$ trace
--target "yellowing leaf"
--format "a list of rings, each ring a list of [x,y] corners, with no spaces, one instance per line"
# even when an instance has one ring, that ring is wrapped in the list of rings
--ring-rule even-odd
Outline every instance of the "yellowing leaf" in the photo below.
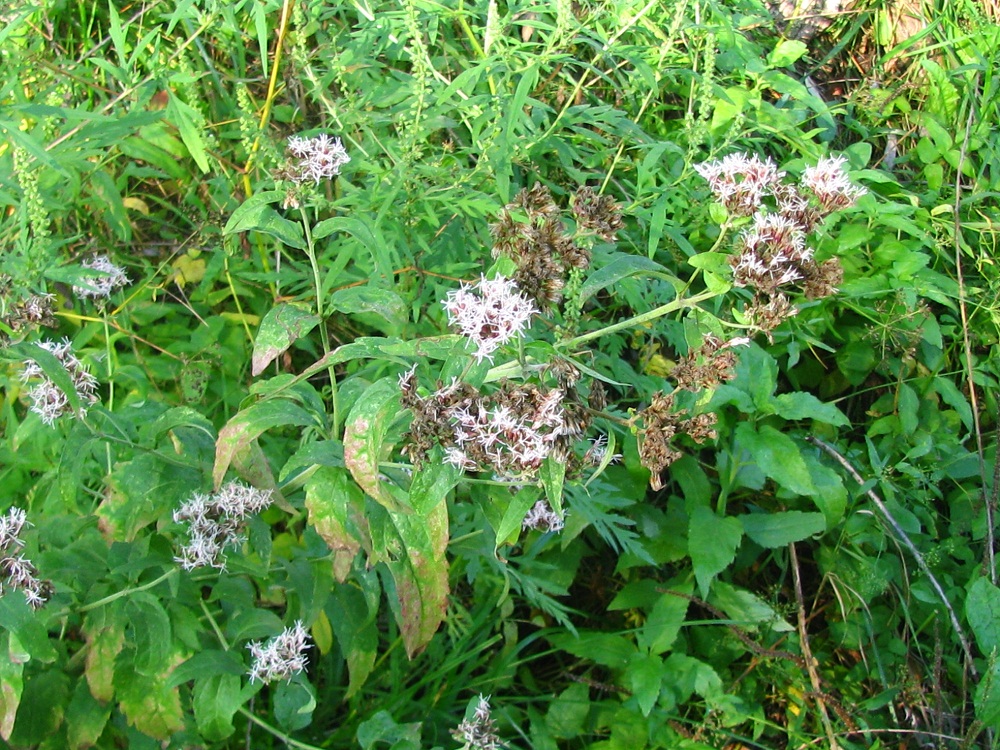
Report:
[[[204,276],[206,269],[206,263],[203,259],[197,258],[189,254],[184,254],[178,258],[171,264],[175,271],[171,276],[171,280],[179,286],[183,288],[186,284],[191,283],[195,284],[201,281]]]

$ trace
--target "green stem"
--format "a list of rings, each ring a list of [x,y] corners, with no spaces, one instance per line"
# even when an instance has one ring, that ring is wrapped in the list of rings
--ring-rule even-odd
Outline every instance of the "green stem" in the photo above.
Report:
[[[563,349],[568,349],[591,340],[628,328],[642,324],[684,308],[692,307],[719,294],[715,291],[706,291],[687,298],[677,299],[646,312],[603,328],[562,341],[555,343],[556,348]]]
[[[289,746],[303,750],[324,750],[316,746],[293,739],[287,734],[261,719],[243,707],[239,707],[238,711],[249,720],[285,743]]]
[[[110,603],[124,597],[153,588],[177,573],[179,569],[175,567],[169,570],[158,578],[143,585],[122,590],[91,603],[75,609],[75,612],[82,613],[87,612]],[[67,609],[66,614],[70,614]]]
[[[225,651],[229,651],[231,648],[217,622],[209,610],[204,600],[200,598],[199,602],[203,611],[211,626],[218,640]]]
[[[306,242],[306,250],[313,273],[316,301],[316,311],[318,317],[324,355],[329,355],[330,351],[328,332],[323,307],[323,287],[309,220],[304,207],[299,208],[302,220]],[[332,434],[334,438],[339,434],[339,424],[338,393],[335,366],[331,364],[328,368],[331,390],[332,424]]]

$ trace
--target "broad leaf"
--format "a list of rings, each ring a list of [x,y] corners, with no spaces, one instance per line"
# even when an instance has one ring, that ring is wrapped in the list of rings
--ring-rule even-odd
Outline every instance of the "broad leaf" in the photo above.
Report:
[[[364,497],[345,470],[331,467],[320,467],[305,485],[306,497],[305,505],[309,513],[309,521],[333,552],[333,569],[335,578],[341,582],[345,581],[351,569],[353,561],[363,544],[370,549],[370,534],[364,511]]]
[[[771,513],[757,513],[740,516],[744,531],[754,542],[766,548],[776,548],[805,539],[826,530],[826,521],[822,513],[808,513],[797,511],[786,511]]]
[[[659,656],[652,654],[637,655],[628,666],[625,672],[625,677],[627,685],[638,702],[642,715],[648,717],[655,705],[660,695],[664,671],[663,661]]]
[[[12,734],[23,689],[23,676],[24,662],[16,657],[16,653],[10,653],[21,649],[10,649],[11,640],[17,640],[13,635],[5,632],[0,634],[0,735],[5,741],[9,740]]]
[[[395,416],[400,410],[400,391],[395,381],[386,377],[369,386],[355,403],[347,419],[344,436],[344,461],[355,481],[367,494],[388,509],[396,511],[401,508],[387,488],[383,487],[382,476],[379,464],[385,450],[384,439]]]
[[[995,649],[1000,649],[1000,589],[993,585],[986,578],[980,578],[974,582],[970,588],[965,607],[966,616],[975,636],[979,651],[985,656],[990,656]],[[996,687],[1000,691],[1000,684]]]
[[[708,507],[700,506],[692,510],[689,521],[689,552],[700,591],[706,597],[713,578],[733,562],[743,534],[742,526],[738,519],[720,517]]]
[[[761,425],[756,431],[753,425],[747,422],[742,422],[737,425],[735,432],[738,444],[749,451],[758,468],[766,475],[787,489],[799,495],[810,496],[816,492],[809,469],[804,460],[797,443],[788,436],[769,425]]]
[[[256,377],[273,361],[290,347],[298,339],[304,336],[320,322],[318,317],[312,314],[301,306],[288,303],[282,303],[271,309],[264,317],[255,339],[252,360],[252,375]]]
[[[661,654],[669,650],[673,645],[685,619],[690,601],[684,597],[669,593],[661,593],[655,603],[637,635],[637,642],[640,648],[654,654]],[[694,588],[690,582],[678,581],[665,587],[686,594],[691,594]]]
[[[232,720],[235,713],[242,706],[241,677],[231,674],[217,674],[204,677],[196,681],[193,693],[193,708],[199,732],[204,739],[211,741],[220,741],[233,734],[235,730]]]

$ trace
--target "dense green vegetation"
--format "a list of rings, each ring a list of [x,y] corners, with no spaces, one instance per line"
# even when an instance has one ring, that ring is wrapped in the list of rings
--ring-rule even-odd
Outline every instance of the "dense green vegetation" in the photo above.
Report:
[[[759,0],[531,2],[264,0],[43,3],[4,10],[0,104],[0,511],[0,746],[14,748],[523,748],[527,749],[991,747],[1000,726],[1000,593],[995,555],[998,425],[998,29],[981,3],[860,1],[806,45]]]

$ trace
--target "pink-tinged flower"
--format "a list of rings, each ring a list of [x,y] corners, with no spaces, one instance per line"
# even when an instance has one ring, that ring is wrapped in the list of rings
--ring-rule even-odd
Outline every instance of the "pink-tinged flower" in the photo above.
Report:
[[[224,569],[226,564],[225,552],[226,548],[240,546],[245,540],[243,534],[246,519],[268,507],[273,499],[271,491],[249,487],[238,482],[230,482],[222,487],[215,496],[196,493],[177,510],[173,514],[174,523],[186,523],[188,527],[188,542],[180,547],[180,555],[174,559],[187,571],[199,567],[212,567]]]
[[[308,634],[302,622],[297,620],[295,625],[265,643],[256,641],[247,645],[254,660],[249,671],[250,683],[258,681],[268,683],[278,680],[288,680],[295,674],[304,671],[307,666],[306,652],[310,646],[307,642]]]
[[[804,170],[801,183],[815,195],[824,211],[829,212],[853,206],[859,198],[867,193],[867,189],[852,184],[843,167],[846,161],[842,156],[822,158],[815,166]]]
[[[25,544],[20,535],[23,528],[29,525],[25,510],[13,506],[6,514],[0,517],[0,575],[3,579],[0,583],[0,595],[3,595],[5,586],[15,590],[21,590],[28,604],[35,609],[41,607],[47,599],[51,588],[49,584],[38,579],[37,571],[31,561],[20,553]]]
[[[113,264],[107,256],[101,255],[96,255],[81,263],[83,268],[100,272],[101,276],[91,277],[86,280],[86,286],[74,286],[73,290],[77,296],[85,298],[108,298],[118,287],[123,287],[129,283],[129,279],[123,269]]]
[[[72,412],[68,397],[61,388],[51,381],[35,360],[26,360],[20,380],[26,383],[31,380],[39,380],[29,389],[28,394],[32,401],[31,410],[39,415],[43,423],[50,426],[61,416]],[[75,391],[82,405],[82,414],[86,415],[86,407],[98,401],[96,392],[98,380],[86,370],[83,364],[74,354],[69,338],[58,342],[50,341],[39,342],[38,346],[54,355],[69,375]]]
[[[519,292],[515,283],[503,277],[488,280],[484,275],[479,282],[473,286],[463,285],[461,289],[450,292],[442,303],[448,315],[450,324],[456,326],[476,347],[476,360],[489,359],[492,363],[492,354],[505,344],[519,336],[529,324],[531,316],[538,311],[532,301]]]
[[[553,511],[545,500],[539,500],[525,516],[522,521],[522,529],[533,529],[545,532],[550,532],[559,533],[564,527],[564,519]]]
[[[351,161],[339,137],[332,138],[324,133],[311,138],[296,136],[289,137],[287,146],[290,153],[299,160],[293,178],[297,182],[313,181],[318,184],[322,179],[330,179],[340,173],[341,167]]]
[[[784,175],[770,159],[762,160],[756,155],[750,156],[740,153],[728,155],[717,161],[709,162],[695,166],[696,171],[707,181],[717,201],[725,206],[728,212],[735,216],[751,216],[761,208],[764,196],[773,194]]]

